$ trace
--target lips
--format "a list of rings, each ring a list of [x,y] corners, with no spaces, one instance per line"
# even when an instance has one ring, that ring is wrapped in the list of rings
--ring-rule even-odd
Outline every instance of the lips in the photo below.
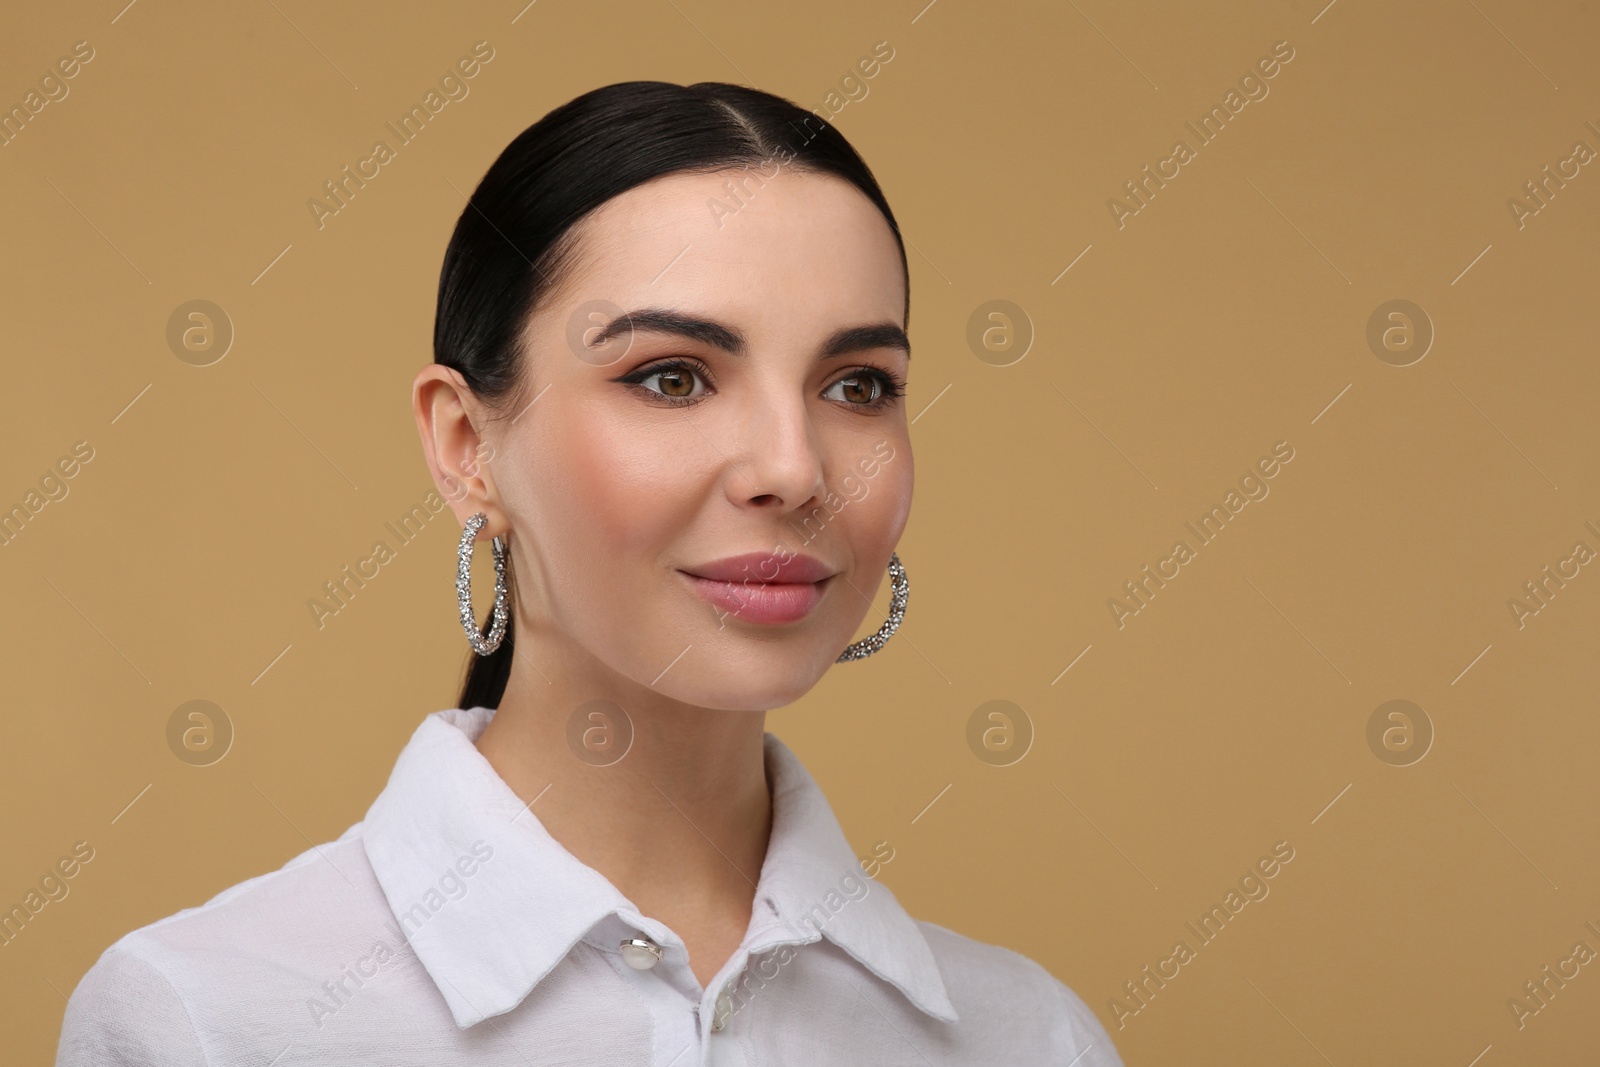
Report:
[[[827,583],[837,571],[812,557],[798,555],[782,560],[770,553],[750,553],[715,561],[680,571],[695,593],[725,612],[743,621],[762,623],[787,623],[803,618],[815,608]]]
[[[794,555],[784,560],[771,553],[756,552],[722,559],[702,565],[682,568],[686,574],[716,581],[744,583],[815,583],[832,576],[837,570],[810,556]]]

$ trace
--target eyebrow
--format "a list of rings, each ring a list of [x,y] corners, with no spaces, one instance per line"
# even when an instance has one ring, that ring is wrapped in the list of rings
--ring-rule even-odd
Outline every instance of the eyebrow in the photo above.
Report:
[[[646,308],[623,313],[611,320],[590,342],[590,347],[597,347],[612,338],[630,331],[661,333],[679,336],[714,346],[736,356],[748,355],[748,347],[741,331],[734,327],[709,319],[660,308]],[[911,358],[910,342],[903,329],[890,321],[842,328],[830,335],[818,349],[819,360],[856,352],[880,348],[897,348]]]

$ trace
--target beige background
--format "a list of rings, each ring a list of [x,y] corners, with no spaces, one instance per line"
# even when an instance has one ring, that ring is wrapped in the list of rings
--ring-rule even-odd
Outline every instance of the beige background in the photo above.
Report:
[[[439,260],[465,195],[513,135],[580,91],[627,78],[748,82],[816,109],[880,39],[895,56],[834,119],[876,171],[912,245],[916,505],[900,551],[914,587],[903,631],[878,657],[835,668],[807,698],[768,719],[818,776],[860,853],[887,839],[897,852],[881,877],[915,915],[1032,955],[1080,993],[1110,1028],[1128,1064],[1572,1064],[1600,1046],[1600,963],[1588,964],[1519,1029],[1507,1002],[1582,942],[1600,951],[1596,693],[1600,563],[1589,563],[1520,628],[1508,603],[1581,542],[1600,550],[1595,337],[1600,164],[1589,163],[1520,228],[1507,201],[1583,142],[1600,150],[1599,11],[1581,2],[1268,3],[742,4],[696,0],[332,6],[285,0],[235,5],[113,1],[8,11],[0,35],[0,102],[9,108],[82,39],[95,55],[0,154],[0,292],[6,351],[0,506],[11,508],[80,440],[95,454],[0,553],[5,699],[0,900],[9,909],[79,840],[95,855],[0,955],[6,1063],[49,1063],[68,992],[118,936],[277,866],[360,819],[421,716],[453,703],[467,650],[453,612],[454,524],[434,522],[319,632],[305,603],[430,489],[408,407],[409,382],[429,351]],[[482,39],[495,59],[320,231],[305,203]],[[1106,605],[1177,540],[1281,440],[1295,458],[1123,628]],[[1281,41],[1295,57],[1120,230],[1107,205]],[[1116,998],[1281,840],[1295,859],[1120,1030]],[[223,707],[237,734],[221,762],[190,767],[167,747],[167,720],[193,698]],[[168,348],[168,316],[195,298],[217,303],[237,333],[224,359],[196,368]],[[1401,368],[1368,348],[1368,317],[1395,298],[1420,305],[1437,334],[1424,358]],[[967,746],[968,719],[991,699],[1019,705],[1035,739],[1011,766],[988,766]],[[1422,760],[1398,767],[1368,745],[1368,719],[1391,699],[1414,701],[1435,735]],[[982,359],[967,344],[969,319],[989,300],[1013,301],[1031,323],[1032,347]]]

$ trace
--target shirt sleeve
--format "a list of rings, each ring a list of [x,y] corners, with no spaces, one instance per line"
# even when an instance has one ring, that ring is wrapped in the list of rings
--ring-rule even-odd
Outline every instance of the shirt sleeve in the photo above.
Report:
[[[1065,1020],[1070,1031],[1071,1055],[1078,1057],[1063,1063],[1063,1067],[1100,1067],[1124,1067],[1113,1041],[1095,1014],[1073,990],[1053,975],[1048,976],[1063,1004]]]
[[[108,948],[78,983],[68,1002],[55,1061],[56,1067],[206,1067],[206,1059],[187,1009],[179,993],[161,971],[120,944]]]

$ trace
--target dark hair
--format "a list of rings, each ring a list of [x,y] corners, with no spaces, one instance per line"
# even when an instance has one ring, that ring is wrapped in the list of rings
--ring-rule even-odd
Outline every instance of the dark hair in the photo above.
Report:
[[[904,270],[906,257],[898,225],[870,169],[839,132],[819,116],[775,95],[728,83],[702,82],[687,86],[657,81],[630,81],[594,89],[557,108],[518,135],[490,166],[459,218],[445,254],[440,278],[434,333],[435,362],[455,369],[499,418],[519,404],[523,385],[521,336],[530,314],[572,266],[576,242],[575,224],[609,199],[655,178],[677,172],[706,172],[779,163],[800,172],[827,173],[851,182],[879,209],[895,237]],[[499,707],[514,654],[514,626],[509,622],[502,643],[491,656],[470,655],[458,706]],[[515,617],[515,580],[508,565],[508,584]]]

